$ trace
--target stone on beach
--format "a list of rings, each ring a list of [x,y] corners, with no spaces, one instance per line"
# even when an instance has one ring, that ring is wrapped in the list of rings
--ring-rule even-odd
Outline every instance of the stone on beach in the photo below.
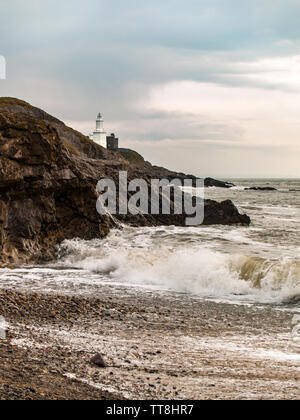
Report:
[[[102,368],[106,368],[107,366],[107,365],[103,358],[100,354],[96,354],[91,360],[91,363],[97,366]]]

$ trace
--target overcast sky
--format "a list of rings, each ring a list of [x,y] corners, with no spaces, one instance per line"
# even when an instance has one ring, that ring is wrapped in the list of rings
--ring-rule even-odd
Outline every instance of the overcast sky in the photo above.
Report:
[[[120,138],[122,147],[132,147],[153,163],[202,176],[229,177],[300,177],[300,0],[110,0],[0,0],[0,54],[7,60],[7,80],[0,80],[0,95],[18,97],[44,109],[85,134],[93,130],[97,113],[103,112],[107,132],[116,132]]]

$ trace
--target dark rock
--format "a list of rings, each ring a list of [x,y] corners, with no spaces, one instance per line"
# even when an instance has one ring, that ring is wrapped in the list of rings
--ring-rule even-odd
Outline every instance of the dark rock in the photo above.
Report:
[[[149,162],[145,162],[142,157],[138,165],[141,169],[142,166],[143,173],[151,179],[166,179],[170,181],[175,180],[173,179],[178,179],[184,182],[184,180],[191,180],[196,187],[196,181],[200,178],[193,175],[175,172],[162,167],[152,166]],[[212,178],[204,178],[204,187],[216,187],[229,189],[236,185],[222,181],[216,180]]]
[[[204,182],[206,187],[212,187],[227,188],[227,189],[231,188],[235,186],[233,183],[229,183],[222,181],[216,180],[212,178],[205,178],[205,180]]]
[[[107,365],[100,354],[96,354],[91,360],[91,363],[97,366],[102,368],[106,368],[107,366]]]
[[[249,190],[258,191],[277,191],[277,189],[272,187],[251,187],[249,188],[245,188],[246,191],[251,191]]]
[[[221,224],[230,225],[237,224],[248,225],[252,222],[248,215],[241,215],[238,211],[236,207],[231,200],[227,200],[220,203],[216,202],[212,200],[205,200],[205,225]]]

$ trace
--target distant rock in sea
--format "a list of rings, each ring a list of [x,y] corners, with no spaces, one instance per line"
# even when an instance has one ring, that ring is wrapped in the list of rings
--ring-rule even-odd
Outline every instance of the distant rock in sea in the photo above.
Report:
[[[55,254],[55,245],[66,239],[80,238],[88,240],[105,237],[115,225],[114,220],[107,215],[101,217],[96,210],[97,193],[95,188],[98,181],[103,178],[109,178],[118,182],[119,171],[128,171],[128,180],[139,178],[145,179],[149,186],[152,178],[168,177],[173,178],[174,173],[162,168],[158,168],[143,160],[136,152],[120,154],[105,149],[91,141],[88,137],[66,126],[59,120],[21,100],[10,98],[0,98],[0,264],[35,263],[52,259]],[[204,224],[250,224],[250,218],[240,213],[231,201],[217,202],[206,199]],[[135,226],[184,225],[186,215],[140,215],[117,216],[121,221]],[[184,177],[193,177],[180,174]]]
[[[205,186],[207,187],[211,187],[228,188],[226,189],[230,188],[235,187],[235,184],[231,183],[229,183],[213,179],[214,178],[205,178]]]
[[[249,188],[245,188],[245,191],[252,191],[250,190],[257,191],[277,191],[277,189],[273,187],[251,187]]]

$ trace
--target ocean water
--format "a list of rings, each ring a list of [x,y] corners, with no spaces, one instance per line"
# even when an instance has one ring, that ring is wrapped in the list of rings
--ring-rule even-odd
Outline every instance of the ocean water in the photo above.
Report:
[[[115,230],[104,240],[83,241],[79,240],[65,241],[57,250],[57,260],[52,264],[42,267],[23,267],[16,270],[0,269],[0,283],[2,287],[19,288],[42,291],[59,291],[67,293],[101,295],[101,287],[105,285],[138,289],[182,293],[206,299],[216,299],[228,302],[289,304],[291,302],[299,302],[300,288],[300,180],[229,180],[238,186],[229,190],[217,188],[206,189],[205,196],[218,201],[232,199],[241,212],[247,213],[252,219],[251,227],[229,226],[221,226],[138,228],[125,227],[121,231]],[[245,191],[248,186],[270,186],[278,188],[276,192]]]

